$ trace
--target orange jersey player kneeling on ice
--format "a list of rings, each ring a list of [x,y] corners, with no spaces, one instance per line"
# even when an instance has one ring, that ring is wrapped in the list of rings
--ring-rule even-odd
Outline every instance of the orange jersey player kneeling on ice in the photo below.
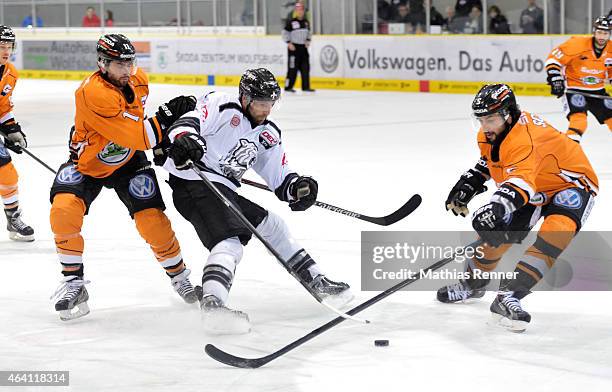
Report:
[[[481,157],[475,167],[464,173],[451,191],[446,201],[446,209],[457,215],[467,216],[467,205],[474,196],[487,190],[484,183],[492,178],[497,187],[489,202],[473,214],[472,225],[484,244],[481,252],[466,264],[467,279],[439,289],[437,295],[441,302],[450,303],[483,296],[490,280],[475,276],[474,270],[490,272],[495,268],[503,255],[514,243],[520,243],[543,216],[543,221],[536,240],[517,263],[514,272],[515,279],[502,280],[498,293],[490,308],[495,320],[501,325],[515,332],[523,332],[532,318],[521,306],[520,300],[540,281],[581,228],[591,211],[598,188],[598,179],[581,147],[551,126],[537,115],[520,111],[511,88],[504,84],[485,85],[476,96],[472,104],[473,114],[479,126],[478,141]]]
[[[605,123],[612,131],[612,99],[606,99],[605,82],[612,80],[612,49],[609,43],[612,25],[605,15],[595,19],[593,26],[593,36],[586,37],[575,36],[553,49],[546,61],[547,81],[551,88],[551,94],[562,97],[564,111],[569,121],[567,136],[579,143],[587,127],[587,111],[591,112],[601,125]],[[601,95],[602,98],[594,97],[589,95]]]
[[[179,96],[161,106],[155,116],[147,118],[144,108],[149,91],[147,74],[135,66],[135,48],[124,35],[109,34],[101,37],[97,44],[98,64],[99,70],[88,77],[75,92],[76,108],[75,125],[70,134],[70,160],[60,167],[52,187],[50,221],[64,278],[56,296],[60,299],[54,306],[63,321],[86,315],[89,311],[87,304],[88,295],[85,285],[83,260],[84,241],[81,232],[84,217],[103,187],[113,189],[132,217],[141,236],[150,246],[157,259],[168,275],[175,290],[187,303],[195,303],[198,298],[188,278],[190,272],[183,262],[179,245],[169,221],[163,211],[165,207],[155,174],[143,151],[150,149],[162,141],[167,129],[183,114],[195,109],[195,97]]]
[[[3,135],[4,141],[0,140],[0,196],[2,200],[7,221],[7,229],[10,239],[17,241],[24,241],[29,242],[34,240],[34,230],[22,221],[19,207],[18,190],[18,174],[13,164],[8,149],[21,155],[23,147],[27,147],[25,135],[16,121],[12,112],[13,105],[12,96],[18,77],[17,70],[9,60],[15,46],[15,35],[12,29],[6,26],[0,26],[0,131]]]

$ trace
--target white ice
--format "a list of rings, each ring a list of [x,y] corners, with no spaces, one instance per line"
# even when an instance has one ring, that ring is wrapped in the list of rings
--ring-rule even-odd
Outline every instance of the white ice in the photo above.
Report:
[[[368,326],[348,321],[259,370],[232,369],[207,358],[202,348],[209,342],[238,355],[261,357],[336,317],[308,296],[255,239],[248,245],[231,293],[230,305],[250,314],[254,330],[246,336],[212,337],[203,333],[197,308],[181,302],[113,191],[104,190],[86,218],[83,233],[86,240],[85,269],[89,284],[91,314],[74,322],[61,322],[49,299],[61,277],[49,223],[48,192],[54,176],[27,156],[13,156],[20,175],[20,198],[26,221],[36,229],[36,242],[27,245],[0,238],[0,370],[70,370],[71,391],[275,391],[392,390],[605,391],[612,385],[612,294],[608,292],[535,292],[523,302],[534,318],[526,334],[514,334],[487,326],[492,292],[475,304],[447,306],[436,302],[434,292],[398,292],[360,315],[374,321]],[[425,201],[415,213],[387,230],[470,230],[470,222],[445,212],[442,203],[461,172],[474,164],[478,154],[468,114],[472,96],[348,91],[318,91],[312,95],[297,94],[284,97],[274,116],[280,126],[291,166],[319,181],[319,200],[371,215],[384,215],[398,207],[414,193],[420,193]],[[241,193],[284,217],[292,231],[331,277],[352,283],[358,303],[375,294],[360,291],[360,231],[381,228],[315,208],[303,213],[292,213],[271,194],[243,187]],[[73,95],[77,82],[21,80],[14,95],[16,116],[27,133],[31,151],[56,168],[66,160],[68,131],[74,116]],[[601,191],[585,230],[610,230],[612,170],[609,155],[612,139],[610,132],[591,117],[583,145],[599,175]],[[198,281],[207,254],[190,225],[173,209],[169,187],[162,183],[164,197],[194,282]],[[543,97],[519,97],[523,109],[539,113],[561,129],[567,127],[558,99]],[[177,94],[203,94],[211,87],[152,85],[148,111]],[[390,339],[388,348],[374,347],[374,339]],[[487,196],[481,195],[472,205],[482,205]],[[158,169],[160,180],[168,176]]]

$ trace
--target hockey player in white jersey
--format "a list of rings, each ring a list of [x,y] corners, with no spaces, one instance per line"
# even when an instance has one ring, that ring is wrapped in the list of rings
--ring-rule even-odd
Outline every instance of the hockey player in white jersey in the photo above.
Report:
[[[172,125],[168,133],[171,144],[164,166],[170,173],[169,183],[173,191],[174,204],[183,217],[193,225],[201,241],[210,253],[203,271],[202,282],[203,297],[200,304],[206,330],[218,333],[244,333],[250,330],[249,318],[245,313],[227,308],[226,304],[236,268],[242,257],[243,251],[252,234],[212,192],[193,170],[188,170],[188,161],[193,161],[226,197],[235,204],[258,231],[280,254],[303,283],[321,296],[345,301],[351,298],[348,284],[329,280],[311,257],[292,237],[284,221],[278,216],[236,193],[245,172],[252,168],[262,177],[280,200],[287,202],[293,211],[304,211],[316,202],[318,184],[313,178],[299,175],[288,166],[281,140],[281,130],[267,117],[280,97],[280,88],[272,73],[265,68],[247,70],[241,77],[238,96],[215,91],[199,98],[195,110],[184,115]]]

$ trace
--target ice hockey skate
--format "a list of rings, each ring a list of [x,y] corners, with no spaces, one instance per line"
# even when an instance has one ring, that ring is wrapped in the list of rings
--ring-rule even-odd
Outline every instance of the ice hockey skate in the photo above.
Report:
[[[200,301],[201,316],[204,328],[207,333],[217,335],[245,334],[250,332],[251,326],[248,315],[241,311],[231,309],[224,305],[221,300],[211,294],[206,294]]]
[[[55,294],[52,298],[59,298],[55,305],[55,310],[59,312],[60,318],[63,321],[73,320],[84,316],[90,313],[90,310],[87,303],[89,298],[88,293],[85,287],[85,284],[90,282],[84,280],[80,277],[72,275],[64,278]]]
[[[188,278],[191,272],[191,269],[185,269],[179,274],[171,278],[171,283],[174,289],[186,303],[190,304],[195,303],[199,299],[193,286]]]
[[[467,281],[462,280],[457,283],[445,286],[441,288],[437,291],[437,300],[444,303],[469,302],[468,299],[475,299],[483,297],[487,290],[484,287],[472,289]]]
[[[22,221],[21,216],[21,211],[19,210],[12,212],[5,210],[7,221],[7,230],[9,234],[9,237],[11,240],[23,242],[30,242],[34,241],[34,230],[28,225]]]
[[[518,333],[524,332],[531,319],[530,314],[524,310],[523,310],[519,299],[515,297],[514,291],[505,291],[503,292],[499,292],[494,301],[490,306],[490,310],[492,314],[492,323],[505,328],[510,331]]]
[[[333,307],[340,308],[348,304],[354,297],[353,293],[350,291],[350,287],[347,283],[341,282],[336,282],[329,279],[324,275],[320,274],[313,279],[308,285],[322,298],[324,302]]]

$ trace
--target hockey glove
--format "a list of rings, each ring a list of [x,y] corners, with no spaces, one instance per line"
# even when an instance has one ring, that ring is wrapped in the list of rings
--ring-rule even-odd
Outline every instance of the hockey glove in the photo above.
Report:
[[[197,99],[193,96],[178,96],[159,107],[155,115],[163,130],[167,129],[179,118],[186,113],[194,110],[196,105]]]
[[[289,193],[292,197],[294,201],[290,201],[289,206],[292,211],[303,211],[311,207],[316,201],[318,190],[318,184],[312,177],[306,176],[299,176],[289,187]]]
[[[555,95],[558,99],[559,98],[564,95],[565,91],[565,86],[564,77],[559,74],[549,74],[547,78],[547,82],[551,88],[551,95]]]
[[[461,177],[450,192],[445,203],[446,211],[450,210],[456,216],[460,215],[466,217],[469,212],[467,205],[476,195],[487,191],[487,188],[484,184],[486,180],[485,176],[472,168],[461,175]]]
[[[0,130],[6,135],[4,142],[5,147],[13,151],[18,154],[22,154],[22,148],[27,148],[27,141],[25,135],[22,131],[20,125],[15,122],[10,124],[4,124],[0,126]]]
[[[198,134],[184,132],[177,135],[169,151],[168,155],[174,162],[177,169],[182,170],[187,170],[189,167],[187,163],[190,159],[193,163],[200,161],[206,151],[206,141]]]
[[[472,225],[475,230],[483,241],[493,247],[497,247],[504,243],[509,241],[508,224],[504,221],[505,209],[502,204],[493,202],[480,207],[474,214],[472,220]]]
[[[153,147],[152,152],[153,150],[153,161],[156,166],[163,166],[168,158],[168,152],[171,146],[171,144],[168,139],[169,138],[164,138],[161,143]]]

